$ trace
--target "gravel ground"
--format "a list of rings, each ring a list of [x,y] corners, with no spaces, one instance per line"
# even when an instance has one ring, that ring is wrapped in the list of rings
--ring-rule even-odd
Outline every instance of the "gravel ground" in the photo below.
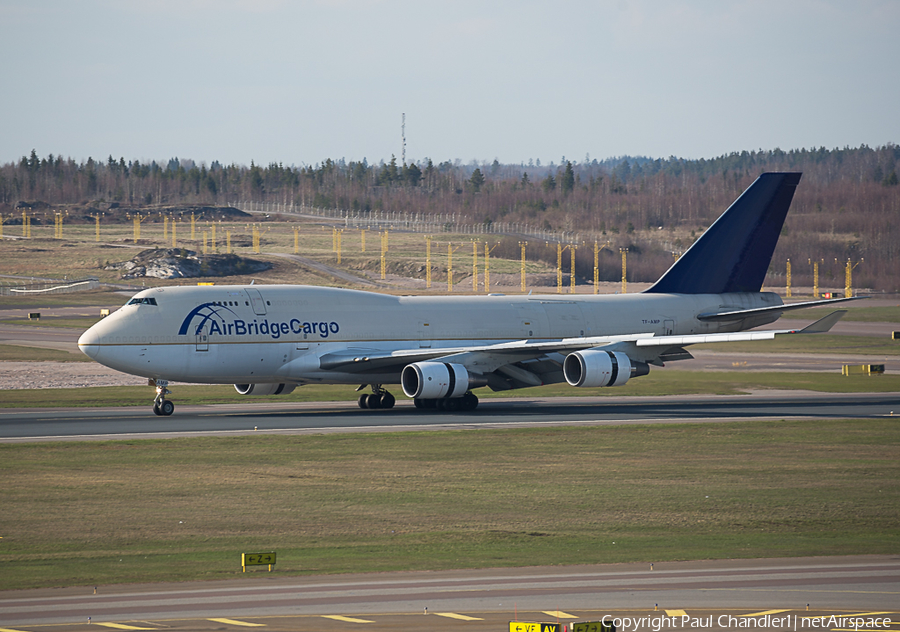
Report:
[[[67,388],[101,386],[146,385],[146,378],[128,375],[92,362],[0,362],[0,399],[4,390],[52,388]]]

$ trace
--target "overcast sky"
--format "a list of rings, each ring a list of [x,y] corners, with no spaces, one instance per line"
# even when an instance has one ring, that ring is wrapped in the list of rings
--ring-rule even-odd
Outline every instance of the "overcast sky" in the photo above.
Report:
[[[401,114],[406,113],[407,159],[520,162],[598,159],[623,155],[699,158],[752,149],[835,147],[900,143],[900,0],[735,0],[695,1],[363,0],[0,0],[0,163],[15,160],[35,149],[42,158],[51,153],[82,160],[112,156],[145,161],[182,157],[207,162],[314,164],[328,158],[375,162],[401,156]]]

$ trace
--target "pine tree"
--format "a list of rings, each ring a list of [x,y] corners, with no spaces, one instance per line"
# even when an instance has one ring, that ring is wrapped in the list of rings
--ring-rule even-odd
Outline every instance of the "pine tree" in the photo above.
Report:
[[[469,181],[471,185],[475,192],[479,192],[481,187],[485,184],[485,178],[483,174],[480,169],[476,167],[471,176]]]

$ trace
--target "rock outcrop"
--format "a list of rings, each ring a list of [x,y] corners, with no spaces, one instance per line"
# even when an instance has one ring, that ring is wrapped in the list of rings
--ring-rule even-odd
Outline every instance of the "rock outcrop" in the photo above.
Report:
[[[146,277],[165,279],[236,276],[258,273],[273,268],[271,263],[246,258],[233,254],[199,254],[193,251],[184,249],[154,249],[144,251],[128,261],[107,265],[105,270],[123,270],[122,279]]]

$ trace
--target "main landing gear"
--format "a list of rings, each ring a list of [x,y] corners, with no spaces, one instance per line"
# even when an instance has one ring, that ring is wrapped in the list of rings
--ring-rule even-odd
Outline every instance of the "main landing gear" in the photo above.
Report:
[[[475,410],[479,403],[478,397],[468,390],[462,397],[443,399],[430,399],[418,398],[414,399],[416,409],[428,409],[449,412],[465,412]],[[381,385],[374,384],[370,386],[373,392],[360,394],[358,400],[359,407],[363,409],[389,409],[394,407],[395,399],[393,395],[384,389]],[[362,385],[356,390],[362,390],[367,385]]]
[[[363,409],[392,409],[395,403],[395,397],[381,386],[373,384],[371,394],[364,393],[359,396],[358,401],[359,407]]]
[[[445,399],[423,399],[417,398],[413,401],[417,409],[436,409],[440,411],[451,412],[465,412],[474,410],[478,405],[479,401],[476,395],[469,391],[461,397]]]
[[[172,392],[167,387],[169,382],[165,380],[151,380],[151,385],[156,386],[156,397],[153,404],[153,413],[160,416],[169,416],[173,414],[175,408],[174,403],[165,397]]]

